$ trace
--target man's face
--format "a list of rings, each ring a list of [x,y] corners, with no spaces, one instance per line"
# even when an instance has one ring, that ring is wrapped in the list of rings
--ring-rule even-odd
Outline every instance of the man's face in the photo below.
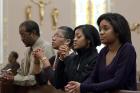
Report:
[[[33,38],[32,34],[34,33],[27,32],[25,26],[21,26],[19,29],[19,33],[21,37],[22,42],[23,42],[26,47],[29,47],[33,45]]]

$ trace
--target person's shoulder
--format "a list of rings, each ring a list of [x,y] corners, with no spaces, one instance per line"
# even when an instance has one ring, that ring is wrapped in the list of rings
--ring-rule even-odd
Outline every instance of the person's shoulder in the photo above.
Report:
[[[20,65],[19,62],[15,62],[16,65]]]
[[[51,44],[44,39],[40,37],[38,41],[36,42],[40,43],[38,45],[42,47],[51,47]]]
[[[42,47],[47,48],[52,48],[52,47],[51,43],[50,43],[46,41],[45,41],[42,43]]]
[[[126,42],[128,43],[125,43],[121,46],[119,50],[119,54],[122,56],[123,55],[136,55],[136,52],[134,46],[130,43]]]
[[[74,61],[77,56],[78,55],[74,52],[69,55],[64,59],[65,63],[65,64],[69,64],[73,63],[73,59]]]
[[[126,42],[126,43],[122,45],[121,50],[126,50],[124,51],[129,50],[127,51],[131,50],[135,51],[135,49],[133,45],[131,44],[133,43]]]
[[[105,47],[103,47],[99,53],[99,55],[101,55],[105,53],[108,49],[106,45]]]
[[[53,56],[50,58],[49,57],[49,61],[51,65],[52,66],[53,66],[56,56],[55,55]]]
[[[41,44],[41,46],[40,47],[44,49],[46,51],[51,51],[49,50],[53,51],[54,54],[54,50],[52,46],[49,42],[45,41]]]
[[[74,59],[75,56],[76,58],[77,54],[74,52],[70,54],[65,58],[65,60],[69,60]]]

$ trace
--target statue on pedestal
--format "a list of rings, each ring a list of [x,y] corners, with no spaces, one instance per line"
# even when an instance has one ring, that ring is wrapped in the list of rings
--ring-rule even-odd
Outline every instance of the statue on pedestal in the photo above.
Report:
[[[55,30],[57,29],[58,22],[59,10],[56,8],[55,7],[52,11],[51,15],[52,21],[52,29]]]

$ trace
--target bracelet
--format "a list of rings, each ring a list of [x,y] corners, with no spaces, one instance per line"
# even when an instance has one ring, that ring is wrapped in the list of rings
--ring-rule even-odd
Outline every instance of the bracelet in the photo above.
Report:
[[[61,61],[65,61],[64,60],[59,57],[60,62]]]
[[[45,56],[41,58],[40,61],[43,63],[47,58]]]

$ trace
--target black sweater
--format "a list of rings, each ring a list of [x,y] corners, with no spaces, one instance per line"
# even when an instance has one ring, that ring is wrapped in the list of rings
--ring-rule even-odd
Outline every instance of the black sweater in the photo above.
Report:
[[[88,49],[83,49],[77,50],[77,54],[73,55],[70,56],[65,59],[64,62],[63,62],[59,60],[57,68],[55,72],[55,87],[58,88],[62,88],[70,81],[74,81],[83,82],[89,75],[94,68],[96,61],[97,56],[97,52],[96,49],[90,48],[86,48]]]
[[[62,61],[58,59],[57,60],[57,67],[55,71],[52,68],[52,67],[45,68],[40,74],[36,75],[36,78],[37,82],[40,82],[40,84],[44,84],[41,82],[47,82],[45,81],[50,80],[53,85],[57,88],[59,89],[63,89],[66,84],[70,81],[74,80],[75,81],[82,82],[89,76],[91,72],[94,68],[95,67],[96,59],[98,54],[96,49],[94,48],[85,48],[87,49],[83,49],[77,50],[77,54],[74,53],[65,58],[65,59],[66,60]]]

